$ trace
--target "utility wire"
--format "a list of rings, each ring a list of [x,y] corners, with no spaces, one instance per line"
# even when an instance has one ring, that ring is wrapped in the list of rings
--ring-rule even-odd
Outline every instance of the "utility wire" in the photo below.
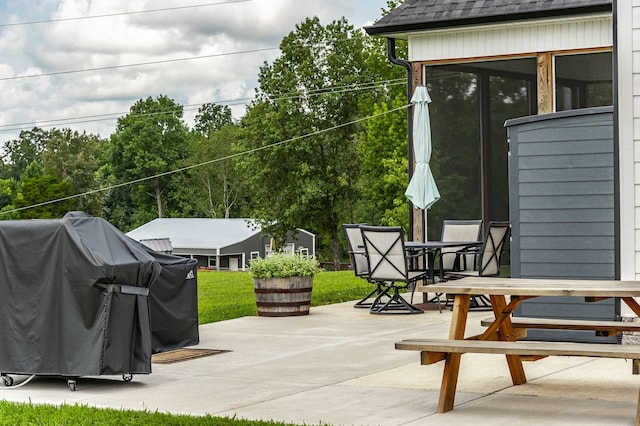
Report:
[[[0,124],[0,133],[22,130],[24,126],[37,124],[37,127],[49,127],[59,125],[65,125],[83,123],[98,121],[103,121],[114,120],[131,112],[116,112],[110,113],[65,118],[33,121],[18,123]],[[231,100],[214,101],[210,102],[219,105],[231,105],[244,104],[254,99],[254,97],[249,98],[239,98]],[[168,110],[151,113],[137,114],[130,114],[130,116],[140,117],[174,112],[176,109]],[[204,103],[188,104],[183,106],[183,111],[191,111],[200,108]]]
[[[292,142],[304,139],[361,122],[404,109],[409,108],[412,104],[407,104],[394,109],[351,121],[307,134],[295,137],[282,141],[277,142],[238,153],[188,166],[146,177],[89,191],[82,193],[43,202],[6,211],[0,212],[0,216],[25,210],[38,207],[54,204],[58,202],[66,201],[122,187],[173,174],[180,172],[189,170],[218,162],[246,155]]]
[[[170,59],[155,61],[130,64],[117,65],[102,67],[73,70],[36,74],[0,78],[0,81],[8,81],[31,78],[79,73],[117,69],[122,68],[161,64],[185,61],[220,57],[270,51],[280,49],[277,47],[268,47],[266,48],[250,49],[250,50],[231,52],[182,58]]]
[[[158,9],[124,12],[96,15],[53,19],[47,20],[31,21],[15,23],[8,23],[0,24],[0,28],[5,27],[19,26],[50,23],[71,21],[91,19],[110,17],[159,12],[171,11],[175,10],[196,8],[203,7],[248,2],[253,0],[235,0],[233,1],[226,1],[215,3],[197,4],[197,5],[173,7]]]
[[[335,93],[344,93],[362,90],[385,88],[391,86],[406,84],[406,79],[395,79],[378,82],[370,82],[353,85],[334,86],[330,87],[312,90],[305,93],[297,92],[291,92],[283,94],[276,98],[270,98],[271,101],[285,100],[299,98],[303,96],[317,96]],[[121,112],[119,113],[113,113],[57,119],[43,120],[39,120],[37,127],[49,127],[92,122],[113,120],[129,113]],[[24,126],[29,125],[35,125],[35,122],[23,122],[0,125],[0,133],[24,130]],[[231,100],[213,101],[212,103],[219,105],[231,105],[246,104],[256,98],[239,98]],[[175,110],[166,110],[150,113],[129,115],[134,117],[155,115],[160,114],[171,113]],[[190,104],[182,106],[184,111],[191,111],[199,108],[204,104]]]

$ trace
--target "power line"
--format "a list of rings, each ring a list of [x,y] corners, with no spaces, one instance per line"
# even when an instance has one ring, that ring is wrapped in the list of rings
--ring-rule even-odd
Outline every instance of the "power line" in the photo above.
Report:
[[[60,125],[65,125],[83,123],[98,121],[107,121],[116,119],[121,116],[129,114],[128,110],[127,112],[118,112],[83,116],[44,120],[33,121],[18,123],[0,124],[0,133],[23,130],[24,126],[49,127]],[[232,105],[243,104],[256,98],[240,98],[232,100],[215,101],[211,102],[217,105]],[[189,111],[194,110],[199,108],[205,103],[193,104],[183,105],[183,111]],[[131,116],[146,116],[173,112],[174,110],[168,111],[160,111],[152,113],[138,114],[131,114]]]
[[[261,52],[280,49],[277,47],[269,47],[265,48],[252,49],[248,50],[199,56],[183,58],[169,59],[164,60],[138,63],[130,64],[118,65],[103,67],[91,68],[76,70],[70,70],[55,72],[9,77],[0,78],[0,81],[7,81],[31,78],[69,74],[117,69],[122,68],[169,63],[193,60],[220,57]]]
[[[304,93],[298,92],[290,92],[282,94],[278,97],[269,99],[272,101],[285,100],[297,98],[304,96],[319,96],[327,94],[345,93],[362,90],[385,88],[389,86],[402,85],[406,84],[406,79],[397,79],[387,80],[380,82],[369,82],[352,85],[334,86],[312,90]],[[37,127],[49,127],[92,122],[113,120],[129,113],[127,112],[120,112],[95,115],[55,119],[45,120],[39,120]],[[0,125],[0,133],[11,132],[23,130],[25,125],[34,125],[35,127],[36,122],[23,122]],[[241,98],[230,100],[215,101],[211,102],[217,105],[236,105],[246,103],[255,99],[253,96],[252,98]],[[189,111],[197,109],[201,107],[203,103],[198,104],[191,104],[182,106],[184,110]],[[133,114],[130,116],[146,116],[173,112],[174,110],[141,114]]]
[[[383,87],[389,86],[406,84],[406,79],[404,78],[388,80],[382,82],[371,82],[361,83],[353,85],[333,86],[315,89],[304,92],[292,92],[281,94],[277,97],[271,100],[282,100],[298,98],[305,96],[317,96],[327,94],[344,93],[356,90]]]
[[[161,177],[170,175],[226,160],[250,154],[267,149],[304,139],[371,119],[407,108],[412,104],[407,104],[394,109],[372,115],[334,126],[307,134],[255,148],[220,158],[203,162],[197,164],[176,169],[155,175],[137,179],[122,183],[69,196],[43,202],[6,211],[0,212],[0,216],[29,209],[53,204],[107,191]]]
[[[182,6],[158,9],[143,10],[139,11],[122,12],[106,14],[75,17],[33,21],[0,24],[0,28],[5,27],[19,26],[50,23],[71,21],[91,19],[110,17],[159,12],[171,11],[175,10],[196,8],[247,2],[254,0],[235,0],[233,1],[226,1],[215,3],[210,3],[187,6]]]

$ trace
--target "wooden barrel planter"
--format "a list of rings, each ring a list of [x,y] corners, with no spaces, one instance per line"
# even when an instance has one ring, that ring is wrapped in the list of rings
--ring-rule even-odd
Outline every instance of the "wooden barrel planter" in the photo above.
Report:
[[[294,316],[305,315],[309,314],[313,281],[313,276],[293,276],[295,277],[262,279],[258,278],[254,278],[254,289],[259,316],[271,317]]]

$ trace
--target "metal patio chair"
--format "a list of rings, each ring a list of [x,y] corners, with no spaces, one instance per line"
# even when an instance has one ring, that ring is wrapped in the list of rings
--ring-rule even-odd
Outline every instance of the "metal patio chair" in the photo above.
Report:
[[[482,220],[444,220],[441,237],[441,241],[446,242],[459,242],[480,241],[482,237]],[[442,248],[439,254],[440,264],[441,271],[465,270],[469,268],[473,269],[477,255],[473,253],[465,254],[459,254],[458,251],[466,248],[462,245],[457,247],[448,247]],[[468,268],[463,266],[468,265]]]
[[[364,226],[360,226],[367,259],[370,279],[382,284],[382,293],[377,296],[370,309],[371,314],[383,314],[394,313],[417,314],[424,312],[405,300],[400,294],[400,290],[406,290],[412,286],[412,300],[416,282],[428,278],[429,270],[410,270],[409,265],[412,259],[407,253],[404,242],[404,235],[401,227],[389,226]],[[382,301],[385,296],[390,298],[386,301]]]
[[[444,275],[445,279],[454,279],[472,276],[500,276],[500,261],[502,252],[510,232],[510,222],[490,222],[481,249],[464,249],[457,252],[459,259],[455,262],[460,266],[457,270],[447,271]],[[479,308],[491,308],[491,301],[485,296],[474,296],[472,299],[472,307]],[[463,260],[469,255],[477,255],[477,261],[473,269],[467,269]]]
[[[371,308],[373,303],[369,300],[375,298],[383,293],[383,288],[382,283],[370,279],[367,259],[361,232],[360,226],[367,224],[343,224],[342,226],[347,238],[349,249],[349,254],[352,267],[356,276],[365,279],[370,283],[376,286],[369,294],[354,304],[354,308]]]

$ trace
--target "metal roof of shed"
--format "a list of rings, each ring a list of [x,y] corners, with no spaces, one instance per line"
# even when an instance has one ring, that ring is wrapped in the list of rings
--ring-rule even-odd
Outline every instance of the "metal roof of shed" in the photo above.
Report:
[[[173,249],[173,247],[169,238],[155,238],[151,239],[143,239],[139,241],[149,248],[157,252],[166,252],[170,253]]]
[[[162,238],[169,238],[174,248],[219,249],[241,242],[261,232],[261,227],[251,219],[178,218],[158,218],[127,233],[128,236],[139,241],[144,240]]]
[[[612,0],[472,0],[409,0],[383,17],[374,24],[364,28],[369,35],[387,35],[433,29],[469,25],[497,23],[503,21],[512,21],[547,18],[588,13],[612,12]]]

